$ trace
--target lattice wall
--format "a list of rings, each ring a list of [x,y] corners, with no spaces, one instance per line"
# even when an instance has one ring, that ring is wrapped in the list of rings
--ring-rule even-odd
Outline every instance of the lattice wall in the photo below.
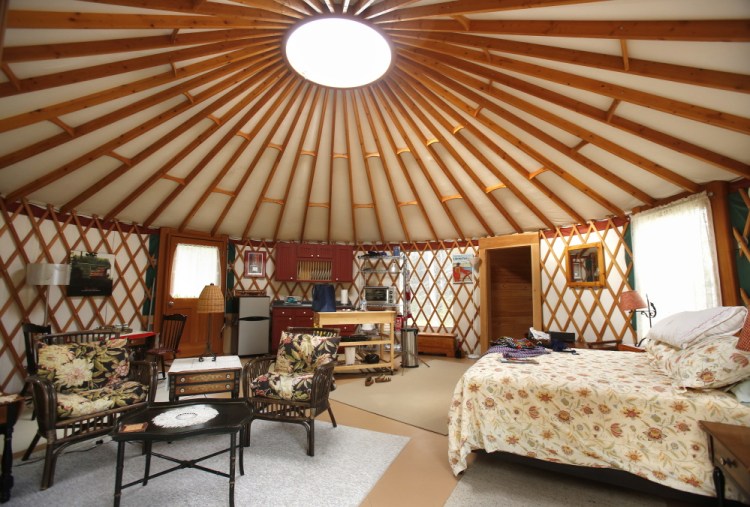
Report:
[[[44,209],[26,203],[9,205],[0,198],[0,262],[2,266],[2,293],[6,295],[0,304],[0,335],[2,339],[0,350],[0,390],[14,392],[21,389],[24,376],[25,350],[21,326],[23,321],[43,323],[45,299],[44,288],[28,286],[25,281],[26,265],[33,262],[66,263],[71,250],[114,254],[115,258],[113,293],[111,297],[82,297],[66,298],[63,287],[49,286],[49,319],[53,332],[80,329],[92,329],[98,326],[125,323],[134,328],[145,328],[147,322],[140,311],[150,292],[145,283],[145,273],[151,259],[148,254],[148,238],[153,231],[118,222],[105,223],[98,219],[71,214],[60,214],[50,208]]]
[[[546,330],[574,332],[587,341],[597,341],[619,339],[628,344],[635,343],[636,338],[628,317],[618,308],[616,302],[623,291],[629,289],[628,277],[632,269],[632,255],[624,239],[629,224],[628,220],[611,220],[590,222],[584,226],[557,229],[540,233],[540,256],[542,280],[542,299],[543,321]],[[566,247],[599,242],[603,245],[606,286],[599,288],[569,288],[566,284]]]

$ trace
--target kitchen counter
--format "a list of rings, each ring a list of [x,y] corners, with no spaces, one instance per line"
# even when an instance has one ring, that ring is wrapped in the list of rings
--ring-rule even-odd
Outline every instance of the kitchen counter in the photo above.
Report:
[[[306,301],[304,300],[299,303],[288,303],[283,300],[274,300],[272,304],[273,308],[312,308],[312,301]],[[336,307],[337,311],[346,310],[353,310],[354,306],[350,304],[342,305],[337,302]]]

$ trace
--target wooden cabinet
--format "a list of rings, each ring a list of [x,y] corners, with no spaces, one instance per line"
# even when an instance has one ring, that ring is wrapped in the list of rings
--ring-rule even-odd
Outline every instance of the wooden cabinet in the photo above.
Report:
[[[538,233],[527,233],[479,239],[481,327],[480,344],[482,353],[487,350],[491,339],[502,336],[524,337],[531,326],[542,330],[542,324],[539,241]]]
[[[337,282],[353,282],[353,247],[348,245],[340,245],[277,243],[276,248],[276,266],[275,279],[279,281]]]
[[[307,307],[294,308],[286,306],[272,309],[271,336],[271,353],[277,352],[282,331],[290,327],[312,327],[313,323],[313,317],[314,313],[311,308]]]
[[[275,279],[281,281],[293,281],[296,279],[297,249],[297,245],[293,243],[277,243],[275,249]]]
[[[352,282],[353,280],[354,247],[347,245],[335,245],[333,253],[333,282]]]

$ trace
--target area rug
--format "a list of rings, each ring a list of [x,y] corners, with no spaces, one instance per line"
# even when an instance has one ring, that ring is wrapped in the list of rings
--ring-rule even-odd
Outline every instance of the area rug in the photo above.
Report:
[[[465,362],[455,362],[436,359],[428,359],[429,368],[420,362],[419,367],[403,369],[392,376],[390,382],[373,384],[366,387],[364,379],[339,384],[337,388],[328,398],[354,407],[444,435],[448,433],[447,418],[454,388],[462,375],[473,363]]]
[[[544,470],[516,463],[505,461],[497,454],[478,453],[476,459],[464,473],[444,507],[494,507],[500,505],[504,507],[574,507],[587,506],[650,507],[664,507],[669,505],[665,500],[640,492]]]
[[[339,425],[336,429],[323,420],[315,423],[315,457],[306,456],[306,431],[299,425],[256,421],[252,424],[251,445],[245,449],[245,476],[239,476],[239,464],[236,471],[235,505],[332,506],[358,506],[406,444],[409,438]],[[63,455],[58,459],[54,486],[44,491],[39,491],[43,460],[29,464],[19,461],[14,462],[13,473],[15,480],[10,504],[14,506],[37,506],[42,505],[99,507],[113,502],[117,445],[111,441],[96,446],[90,444]],[[151,480],[147,486],[137,485],[123,489],[122,507],[150,505],[171,506],[224,506],[229,504],[229,479],[194,469],[182,469]],[[155,443],[153,451],[179,458],[197,458],[228,447],[229,438],[226,434],[164,443]],[[142,478],[144,463],[140,445],[128,444],[123,477],[124,483]],[[226,473],[229,469],[228,452],[200,463]],[[152,474],[171,467],[173,463],[154,457],[152,461]],[[35,453],[31,459],[39,457],[44,453]]]

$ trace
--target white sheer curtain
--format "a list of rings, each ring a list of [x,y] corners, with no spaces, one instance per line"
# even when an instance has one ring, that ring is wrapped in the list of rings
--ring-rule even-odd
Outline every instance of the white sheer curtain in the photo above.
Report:
[[[635,288],[643,297],[647,296],[655,305],[658,311],[655,321],[681,311],[704,309],[719,306],[721,301],[715,241],[709,197],[704,192],[633,216],[631,220],[635,281]],[[639,340],[648,332],[648,318],[638,314],[637,324]]]
[[[205,285],[214,284],[221,287],[220,276],[219,249],[213,246],[209,246],[190,244],[178,244],[174,256],[171,277],[171,286],[170,295],[174,298],[198,298]]]

